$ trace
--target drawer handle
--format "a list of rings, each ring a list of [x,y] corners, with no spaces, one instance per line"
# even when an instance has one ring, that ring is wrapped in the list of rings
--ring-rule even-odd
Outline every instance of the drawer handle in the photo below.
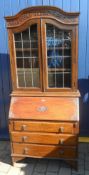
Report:
[[[27,140],[27,136],[23,136],[22,139],[23,142]]]
[[[64,131],[64,127],[60,127],[60,130],[62,134]]]
[[[28,150],[30,150],[28,148],[24,148],[23,154],[28,154]]]
[[[61,139],[60,142],[61,145],[65,144],[64,143],[64,139]]]
[[[63,155],[64,154],[64,150],[61,150],[60,149],[59,154]]]
[[[26,130],[27,125],[22,125],[22,130]]]

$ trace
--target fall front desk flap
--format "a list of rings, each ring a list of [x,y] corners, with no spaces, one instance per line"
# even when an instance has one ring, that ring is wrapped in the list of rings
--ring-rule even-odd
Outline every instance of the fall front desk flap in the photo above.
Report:
[[[78,107],[79,103],[78,98],[74,98],[58,97],[12,97],[11,102],[9,116],[9,118],[16,119],[21,119],[42,120],[58,120],[63,121],[61,120],[70,121],[78,121],[79,119],[79,112]]]

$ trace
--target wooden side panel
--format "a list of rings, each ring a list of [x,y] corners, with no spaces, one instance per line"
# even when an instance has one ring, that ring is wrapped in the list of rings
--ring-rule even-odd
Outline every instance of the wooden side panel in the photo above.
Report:
[[[23,119],[48,120],[72,121],[76,121],[79,120],[79,107],[78,100],[77,98],[73,98],[57,97],[16,97],[18,98],[12,97],[11,105],[10,110],[10,118],[16,119],[14,118]]]

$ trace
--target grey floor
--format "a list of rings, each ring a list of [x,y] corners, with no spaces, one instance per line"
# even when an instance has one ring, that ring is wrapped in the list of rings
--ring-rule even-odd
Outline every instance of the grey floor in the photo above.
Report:
[[[89,175],[89,144],[81,143],[79,145],[79,149],[78,147],[79,153],[78,166],[78,170],[77,172],[69,167],[69,165],[63,161],[56,160],[38,159],[31,159],[29,158],[24,161],[22,161],[19,163],[15,163],[15,164],[14,168],[11,163],[10,150],[10,142],[0,141],[0,175]]]

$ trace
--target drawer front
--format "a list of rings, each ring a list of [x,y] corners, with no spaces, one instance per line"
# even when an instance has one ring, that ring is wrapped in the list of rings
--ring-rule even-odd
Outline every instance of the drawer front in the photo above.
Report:
[[[39,122],[23,121],[14,121],[14,130],[17,131],[25,131],[40,132],[46,132],[61,133],[66,133],[77,134],[79,129],[77,121],[76,123],[72,123],[60,122],[61,123],[57,122]]]
[[[52,144],[67,145],[77,145],[77,137],[75,135],[61,134],[51,134],[47,133],[49,134],[43,133],[33,133],[19,132],[21,133],[17,132],[12,132],[11,134],[12,142],[28,143],[32,143],[45,144]]]
[[[24,144],[14,143],[13,146],[13,154],[24,155],[26,157],[30,156],[31,157],[48,157],[53,158],[51,157],[58,158],[73,159],[77,157],[77,152],[75,147],[67,147],[55,146],[43,145],[39,145],[33,144],[35,145],[29,144]]]

